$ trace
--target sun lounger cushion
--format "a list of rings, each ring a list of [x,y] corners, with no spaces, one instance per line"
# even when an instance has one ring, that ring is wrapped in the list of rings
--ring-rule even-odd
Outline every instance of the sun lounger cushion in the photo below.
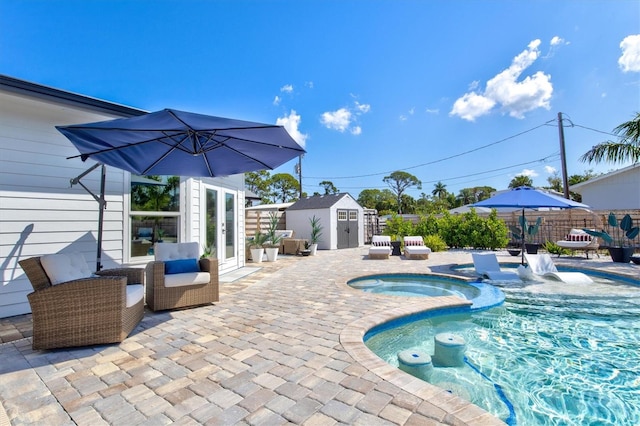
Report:
[[[424,242],[421,236],[405,236],[403,240],[404,240],[405,250],[405,256],[409,259],[415,258],[416,259],[428,259],[428,257],[431,252],[430,248],[424,245]]]
[[[392,251],[391,242],[390,236],[385,236],[377,235],[372,237],[371,245],[369,249],[369,258],[385,259],[389,258]]]
[[[134,284],[132,285],[127,285],[125,289],[126,289],[126,307],[129,308],[133,306],[141,300],[144,296],[144,286],[141,284]]]

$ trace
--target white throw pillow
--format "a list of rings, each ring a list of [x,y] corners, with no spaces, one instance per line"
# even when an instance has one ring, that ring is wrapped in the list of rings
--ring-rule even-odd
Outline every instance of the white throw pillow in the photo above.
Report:
[[[71,253],[69,254],[57,254],[42,256],[40,260],[43,267],[53,286],[54,285],[78,279],[90,277],[92,275],[90,270],[83,255],[79,253]]]

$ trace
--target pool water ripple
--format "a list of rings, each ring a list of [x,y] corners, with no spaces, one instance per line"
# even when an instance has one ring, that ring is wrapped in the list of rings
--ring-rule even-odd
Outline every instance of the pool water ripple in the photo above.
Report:
[[[631,426],[640,424],[640,320],[640,287],[627,285],[599,294],[543,294],[518,288],[511,290],[504,286],[507,299],[503,306],[481,312],[425,318],[372,336],[366,341],[368,347],[390,364],[398,366],[397,351],[411,348],[432,354],[434,350],[433,336],[446,331],[463,336],[467,345],[466,356],[480,371],[503,389],[506,396],[515,407],[516,423],[523,425],[582,425],[587,424]],[[439,376],[428,380],[437,385],[453,382],[462,384],[470,400],[505,420],[509,417],[507,407],[482,382],[471,368],[434,368]]]

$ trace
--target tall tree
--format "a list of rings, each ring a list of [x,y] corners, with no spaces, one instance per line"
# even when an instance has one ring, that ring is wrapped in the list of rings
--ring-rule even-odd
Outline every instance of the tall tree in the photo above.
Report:
[[[528,176],[522,175],[518,175],[513,178],[509,184],[508,188],[516,188],[522,186],[533,186],[533,182],[531,178]]]
[[[594,163],[600,163],[605,161],[612,163],[623,163],[628,161],[635,163],[640,162],[640,113],[637,112],[634,118],[616,127],[613,131],[620,139],[617,141],[608,141],[602,142],[594,146],[587,152],[580,157],[581,162]]]
[[[331,181],[323,181],[319,183],[319,187],[320,186],[324,188],[324,195],[330,195],[337,194],[340,192],[339,191],[334,185]]]
[[[271,181],[269,180],[271,179],[269,171],[265,170],[261,170],[254,172],[249,172],[245,173],[245,187],[249,190],[253,192],[261,198],[264,203],[269,202],[269,194]]]
[[[439,181],[434,185],[434,189],[432,191],[432,195],[437,198],[440,199],[444,198],[447,194],[446,185],[444,184],[440,181]]]
[[[378,210],[379,214],[383,214],[382,212],[394,211],[396,201],[392,192],[388,189],[381,190],[377,189],[366,189],[361,191],[358,197],[358,202],[362,207]]]
[[[298,180],[290,174],[286,173],[279,173],[271,176],[271,183],[270,187],[274,202],[280,200],[280,202],[284,203],[297,200],[300,188]]]
[[[401,171],[396,171],[387,176],[383,177],[383,181],[388,184],[392,191],[396,196],[398,209],[398,213],[402,215],[402,195],[408,188],[413,187],[420,189],[422,188],[422,182],[416,177],[407,172]]]

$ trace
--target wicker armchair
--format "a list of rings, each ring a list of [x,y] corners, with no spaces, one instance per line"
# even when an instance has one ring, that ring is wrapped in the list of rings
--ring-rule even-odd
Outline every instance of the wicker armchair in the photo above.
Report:
[[[199,248],[198,243],[156,243],[154,247],[154,255],[156,260],[149,263],[146,268],[146,304],[153,311],[174,309],[209,304],[219,300],[219,289],[218,260],[213,258],[203,258],[198,260],[199,254]],[[181,273],[166,274],[169,263],[182,260],[192,261],[199,271],[185,271]]]
[[[76,279],[53,285],[42,264],[40,257],[33,257],[19,262],[35,290],[27,296],[32,311],[33,331],[32,349],[47,349],[122,342],[141,320],[144,314],[144,302],[142,285],[144,277],[144,269],[122,268],[99,271],[94,277]],[[128,290],[131,297],[139,296],[127,308]]]

